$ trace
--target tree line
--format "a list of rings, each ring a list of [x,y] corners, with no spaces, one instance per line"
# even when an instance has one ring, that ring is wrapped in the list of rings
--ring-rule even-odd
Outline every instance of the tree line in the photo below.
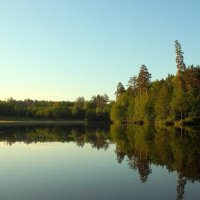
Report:
[[[169,75],[164,79],[151,81],[151,74],[148,70],[147,66],[143,65],[140,68],[138,75],[130,77],[126,89],[121,82],[118,83],[116,93],[115,91],[116,101],[109,101],[109,97],[106,95],[97,95],[92,97],[91,100],[87,101],[82,97],[77,98],[77,100],[73,102],[67,101],[58,102],[50,101],[40,101],[27,99],[23,101],[18,101],[12,98],[5,101],[0,101],[0,119],[6,119],[6,117],[40,119],[58,119],[81,120],[97,122],[108,122],[112,121],[116,123],[137,123],[141,124],[146,123],[159,123],[171,124],[177,121],[184,123],[199,123],[200,113],[200,66],[191,65],[186,67],[184,60],[181,44],[176,39],[175,43],[177,71],[176,75]]]
[[[129,78],[128,84],[126,89],[121,82],[118,83],[116,93],[116,101],[113,105],[111,111],[111,118],[113,122],[120,123],[163,123],[170,124],[179,121],[179,123],[194,123],[199,121],[200,115],[200,67],[198,64],[197,66],[191,65],[187,67],[184,62],[183,52],[180,44],[176,39],[175,43],[176,57],[177,71],[176,75],[170,75],[165,79],[151,81],[151,75],[145,65],[142,65],[139,72],[137,76],[133,76]]]
[[[97,95],[92,97],[91,100],[87,101],[82,97],[77,98],[77,100],[73,102],[67,101],[58,102],[52,101],[42,101],[27,99],[23,101],[11,98],[5,101],[0,101],[0,116],[2,119],[11,118],[23,118],[28,119],[26,118],[35,119],[59,119],[78,120],[82,120],[96,122],[96,121],[101,122],[110,122],[110,117],[111,103],[109,103],[109,98],[106,94],[104,95]]]

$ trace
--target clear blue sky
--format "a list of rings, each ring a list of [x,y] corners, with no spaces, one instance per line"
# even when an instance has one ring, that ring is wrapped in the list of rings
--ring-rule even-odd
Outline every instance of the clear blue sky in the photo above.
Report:
[[[28,98],[35,99],[58,100],[74,100],[81,95],[90,100],[92,95],[103,94],[105,93],[109,95],[110,99],[114,99],[114,93],[116,89],[116,85],[120,80],[126,87],[129,77],[138,74],[139,69],[142,64],[146,65],[152,75],[152,80],[164,78],[170,73],[175,74],[176,70],[174,42],[177,38],[182,46],[186,65],[195,64],[200,64],[200,0],[194,0],[86,0],[0,0],[0,99],[5,99],[11,97],[18,99],[23,99]]]

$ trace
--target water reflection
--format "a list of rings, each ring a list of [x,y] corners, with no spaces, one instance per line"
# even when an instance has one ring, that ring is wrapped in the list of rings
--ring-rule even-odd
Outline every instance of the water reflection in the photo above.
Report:
[[[161,166],[166,168],[170,172],[177,172],[176,194],[177,193],[176,199],[179,200],[184,198],[185,192],[185,187],[188,181],[191,182],[200,182],[200,136],[199,128],[173,129],[175,128],[167,127],[156,129],[154,127],[140,126],[119,126],[113,125],[109,127],[81,126],[75,127],[29,127],[11,127],[1,128],[0,133],[0,142],[6,142],[9,146],[17,142],[23,142],[27,144],[41,142],[43,143],[48,142],[60,142],[65,143],[74,142],[80,147],[84,147],[85,144],[91,144],[94,149],[108,149],[110,144],[114,144],[116,148],[115,151],[118,163],[126,162],[124,158],[128,158],[128,164],[131,169],[139,174],[141,182],[144,183],[148,182],[149,177],[154,173],[151,167],[154,166]]]
[[[116,144],[116,149],[117,159],[120,164],[126,155],[127,155],[129,159],[129,164],[130,168],[136,171],[140,174],[141,181],[144,183],[147,181],[149,175],[152,171],[150,167],[150,164],[165,166],[169,172],[176,171],[178,175],[177,186],[176,190],[177,192],[177,200],[183,199],[184,195],[184,190],[187,180],[192,182],[196,181],[200,182],[200,138],[199,129],[175,129],[170,127],[159,129],[155,129],[154,127],[138,126],[133,127],[127,126],[112,126],[110,134],[112,139]]]
[[[55,127],[51,126],[53,127],[25,127],[27,128],[19,127],[11,127],[1,128],[0,133],[0,141],[7,142],[8,145],[11,145],[16,142],[23,142],[27,144],[31,143],[44,142],[75,142],[78,146],[83,147],[85,143],[90,143],[93,147],[98,149],[102,148],[107,149],[109,146],[108,134],[109,132],[109,127],[94,127],[96,126],[88,127],[82,126],[68,127],[70,126],[65,127],[61,127],[57,126]]]

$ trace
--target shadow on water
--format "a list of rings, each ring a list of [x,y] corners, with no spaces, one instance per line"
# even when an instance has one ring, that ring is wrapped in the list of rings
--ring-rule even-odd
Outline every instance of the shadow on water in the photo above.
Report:
[[[200,181],[200,133],[199,128],[176,129],[171,127],[167,127],[156,129],[154,127],[142,126],[120,126],[112,125],[111,127],[105,126],[100,127],[92,126],[66,126],[58,127],[60,126],[42,127],[9,127],[1,128],[0,133],[0,142],[6,142],[9,146],[16,142],[23,142],[27,144],[41,142],[60,142],[64,143],[73,142],[82,147],[86,144],[91,144],[93,148],[100,149],[107,149],[111,143],[116,145],[116,149],[115,151],[118,163],[122,163],[127,156],[128,160],[128,164],[131,169],[138,172],[142,183],[148,182],[148,177],[153,173],[151,167],[153,165],[165,167],[170,172],[177,172],[177,195],[176,199],[178,200],[183,199],[185,187],[188,181],[193,182]]]

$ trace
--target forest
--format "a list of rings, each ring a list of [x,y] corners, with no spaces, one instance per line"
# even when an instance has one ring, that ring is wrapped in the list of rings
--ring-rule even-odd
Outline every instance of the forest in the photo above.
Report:
[[[181,124],[194,124],[199,123],[200,111],[200,66],[189,65],[187,68],[184,62],[183,52],[180,44],[176,39],[175,43],[176,57],[177,71],[176,75],[169,75],[166,79],[151,81],[151,75],[146,66],[142,65],[139,72],[137,76],[133,76],[129,78],[127,90],[121,82],[118,83],[116,93],[116,101],[113,105],[111,111],[111,120],[117,123],[137,123],[141,124],[145,123],[164,124],[172,124],[176,123]]]
[[[200,66],[191,65],[186,67],[184,60],[181,44],[176,39],[175,46],[177,71],[176,75],[168,74],[168,77],[164,79],[151,81],[151,74],[148,70],[147,66],[142,65],[139,71],[138,75],[130,77],[126,89],[121,82],[119,82],[115,93],[116,97],[116,101],[110,101],[108,96],[106,94],[93,96],[90,100],[85,100],[84,97],[79,97],[75,102],[65,101],[60,102],[50,101],[42,101],[27,99],[23,100],[23,101],[10,98],[4,101],[0,101],[0,120],[11,119],[51,119],[55,120],[59,119],[76,120],[82,120],[88,122],[104,122],[125,123],[131,123],[142,124],[146,123],[155,124],[172,124],[176,123],[181,124],[194,124],[199,123],[200,115]]]
[[[25,119],[52,120],[77,120],[97,122],[110,122],[110,112],[112,104],[113,103],[109,103],[109,99],[106,94],[102,95],[92,96],[91,100],[87,101],[82,97],[77,98],[76,102],[64,101],[60,102],[50,101],[42,101],[27,99],[23,101],[18,101],[12,98],[5,101],[0,101],[0,120],[11,119],[22,119],[27,120]]]

